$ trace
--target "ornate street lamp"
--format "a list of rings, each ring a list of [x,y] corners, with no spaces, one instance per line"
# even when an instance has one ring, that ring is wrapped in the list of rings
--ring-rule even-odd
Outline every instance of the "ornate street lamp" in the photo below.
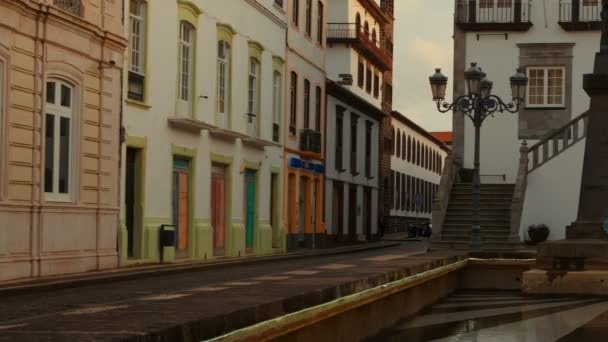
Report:
[[[471,63],[470,68],[464,72],[468,93],[459,97],[451,104],[445,101],[445,97],[448,78],[441,73],[441,69],[436,69],[436,73],[429,78],[434,100],[440,113],[444,113],[454,110],[462,113],[471,119],[475,128],[475,147],[473,181],[473,213],[471,243],[471,249],[476,251],[481,249],[480,224],[480,128],[487,117],[492,116],[497,112],[517,113],[521,105],[525,100],[525,93],[528,82],[528,78],[523,74],[522,69],[518,68],[516,74],[510,78],[510,82],[512,94],[512,102],[506,103],[499,97],[492,94],[493,83],[486,78],[486,74],[475,63]]]

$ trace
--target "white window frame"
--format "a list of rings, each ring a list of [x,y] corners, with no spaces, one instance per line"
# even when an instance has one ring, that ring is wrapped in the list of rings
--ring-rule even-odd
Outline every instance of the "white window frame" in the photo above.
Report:
[[[194,26],[190,23],[186,21],[180,21],[179,48],[178,102],[181,102],[182,106],[187,106],[187,109],[182,108],[179,111],[181,115],[185,109],[188,116],[192,116],[192,111],[194,86],[194,59],[195,37],[196,35]]]
[[[145,71],[146,55],[145,51],[146,29],[146,15],[147,5],[146,1],[140,0],[131,0],[130,4],[133,2],[137,3],[137,11],[139,14],[134,13],[133,8],[130,9],[129,18],[130,18],[129,35],[130,42],[129,49],[129,70],[140,75],[145,76]],[[138,32],[137,34],[133,28],[138,27]]]
[[[260,93],[259,92],[260,63],[256,58],[252,57],[249,60],[249,67],[248,100],[248,113],[251,114],[257,118],[259,109],[258,107]]]
[[[72,154],[74,150],[74,128],[76,116],[77,92],[77,88],[73,85],[65,81],[55,78],[48,78],[45,83],[45,92],[47,88],[47,83],[54,82],[55,86],[55,98],[53,103],[49,103],[47,98],[48,94],[45,93],[44,102],[45,106],[44,116],[45,134],[44,160],[46,160],[46,151],[48,147],[46,144],[46,115],[52,115],[55,117],[54,132],[53,160],[53,169],[52,192],[46,192],[46,183],[43,188],[45,192],[45,200],[53,202],[70,202],[73,200],[72,196],[74,192],[74,177],[73,166],[75,158]],[[67,193],[60,193],[58,188],[59,186],[60,150],[60,124],[61,118],[65,118],[69,119],[69,139],[67,155],[68,155],[68,189]],[[61,106],[61,86],[65,86],[70,89],[70,107]],[[43,179],[45,179],[43,170]]]
[[[231,87],[230,83],[231,69],[231,43],[221,39],[218,43],[217,74],[217,101],[216,105],[217,109],[216,111],[217,115],[216,122],[219,126],[225,127],[226,123],[226,117],[230,111],[230,93]],[[220,55],[220,46],[223,45],[223,49],[225,53],[224,56]],[[223,111],[222,108],[222,102],[223,104]]]
[[[527,66],[526,69],[526,74],[529,80],[531,70],[544,70],[543,97],[543,104],[530,104],[530,89],[531,85],[529,81],[526,91],[526,108],[564,108],[566,105],[566,67],[562,66]],[[561,93],[562,103],[560,104],[548,104],[548,76],[550,70],[562,70],[562,95]]]

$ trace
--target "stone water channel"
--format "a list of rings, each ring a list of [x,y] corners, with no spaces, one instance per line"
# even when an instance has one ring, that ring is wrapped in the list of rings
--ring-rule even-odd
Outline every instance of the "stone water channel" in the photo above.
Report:
[[[217,338],[216,341],[258,340],[291,341],[497,341],[605,341],[608,335],[608,300],[604,298],[565,296],[540,296],[524,295],[521,290],[522,273],[530,269],[536,260],[518,258],[506,259],[489,258],[485,259],[468,258],[460,261],[339,299],[334,301],[285,316]]]

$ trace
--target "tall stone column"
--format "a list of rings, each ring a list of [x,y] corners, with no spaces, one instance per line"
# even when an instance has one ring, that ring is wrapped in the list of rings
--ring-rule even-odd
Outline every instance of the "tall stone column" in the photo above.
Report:
[[[584,89],[591,98],[581,185],[579,207],[577,220],[567,229],[566,240],[551,242],[543,244],[539,247],[539,264],[546,267],[550,265],[554,268],[568,269],[599,268],[608,269],[608,233],[604,231],[604,223],[608,218],[608,0],[602,0],[602,32],[600,52],[596,54],[594,70],[592,74],[584,75]]]

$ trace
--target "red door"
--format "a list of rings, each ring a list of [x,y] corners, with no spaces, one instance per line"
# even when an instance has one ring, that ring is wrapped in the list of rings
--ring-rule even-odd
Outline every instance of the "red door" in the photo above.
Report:
[[[225,167],[213,166],[212,174],[211,195],[211,222],[213,229],[213,235],[214,249],[216,249],[216,253],[221,253],[225,246],[225,171]]]

